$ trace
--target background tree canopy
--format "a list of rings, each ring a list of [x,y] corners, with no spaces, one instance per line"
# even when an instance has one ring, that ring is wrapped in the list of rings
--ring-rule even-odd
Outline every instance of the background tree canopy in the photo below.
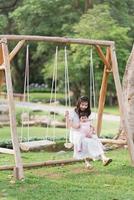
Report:
[[[127,59],[132,46],[134,35],[134,0],[126,0],[122,1],[118,0],[113,1],[103,0],[49,0],[28,0],[12,1],[13,6],[9,7],[5,6],[5,1],[0,0],[0,12],[1,17],[0,26],[0,34],[21,34],[53,36],[61,36],[77,38],[85,38],[94,39],[111,40],[115,41],[120,74],[121,80],[123,75]],[[67,46],[68,52],[68,60],[70,79],[71,90],[75,95],[76,97],[82,94],[88,95],[89,87],[89,65],[90,61],[89,57],[90,51],[90,46],[71,45]],[[30,43],[30,83],[47,83],[50,88],[51,83],[53,63],[56,45],[48,43],[39,42],[37,43]],[[23,48],[12,64],[12,74],[14,82],[14,88],[15,92],[22,92],[23,90],[25,59],[25,50]],[[97,91],[98,94],[102,77],[103,66],[96,53],[93,48],[93,53],[95,76]],[[64,84],[62,79],[64,71],[64,46],[59,45],[59,58],[58,62],[59,78],[59,90],[63,91]],[[110,77],[109,84],[109,89],[116,97],[115,89],[112,83],[113,82],[112,77]],[[10,46],[12,50],[14,46]]]

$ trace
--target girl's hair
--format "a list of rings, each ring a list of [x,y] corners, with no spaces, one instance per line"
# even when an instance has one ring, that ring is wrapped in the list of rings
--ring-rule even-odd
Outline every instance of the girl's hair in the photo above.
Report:
[[[89,113],[87,112],[83,112],[85,111],[79,113],[79,118],[84,117],[82,116],[86,116],[88,118],[89,117]]]
[[[77,116],[80,116],[80,112],[84,112],[88,113],[88,117],[91,113],[90,105],[89,98],[85,96],[81,96],[78,100],[76,104],[75,112],[79,115]],[[88,106],[86,110],[82,111],[80,109],[80,104],[83,102],[87,102],[88,104]]]

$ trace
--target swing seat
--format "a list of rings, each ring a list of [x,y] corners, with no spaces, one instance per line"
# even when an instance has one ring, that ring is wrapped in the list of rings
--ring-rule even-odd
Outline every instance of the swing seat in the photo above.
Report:
[[[45,147],[53,146],[54,147],[56,143],[54,141],[46,140],[40,140],[38,141],[34,141],[24,142],[20,143],[20,148],[22,151],[26,151],[39,150],[47,148]]]

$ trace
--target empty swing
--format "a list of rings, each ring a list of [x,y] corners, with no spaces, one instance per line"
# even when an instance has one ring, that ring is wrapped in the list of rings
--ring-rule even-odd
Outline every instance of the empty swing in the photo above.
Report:
[[[26,142],[22,142],[23,136],[23,123],[22,121],[21,133],[21,137],[20,148],[22,151],[26,151],[39,150],[45,148],[49,146],[51,146],[55,145],[55,142],[47,139],[46,137],[44,140],[42,140],[30,141],[29,123],[29,113],[28,111],[28,116],[27,133],[27,140]],[[25,72],[24,89],[24,97],[23,102],[27,101],[26,100],[26,91],[27,93],[27,98],[29,103],[29,47],[27,44],[26,53],[26,65]],[[23,108],[23,112],[24,114],[24,110]]]

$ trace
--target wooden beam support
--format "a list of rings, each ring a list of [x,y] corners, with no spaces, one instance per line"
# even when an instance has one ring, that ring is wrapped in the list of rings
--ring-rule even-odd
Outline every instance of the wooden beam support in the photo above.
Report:
[[[9,56],[7,44],[7,40],[3,38],[2,41],[2,47],[3,57],[5,68],[5,75],[6,79],[7,93],[8,99],[9,113],[10,121],[11,135],[13,147],[15,160],[15,163],[17,171],[16,177],[17,179],[21,179],[24,178],[23,169],[22,160],[21,160],[19,144],[17,135],[16,118],[15,111],[15,107],[13,98],[13,94],[12,83],[11,76],[10,65]]]
[[[107,71],[107,67],[105,64],[103,75],[101,87],[100,92],[99,101],[98,110],[97,121],[97,125],[96,130],[98,137],[100,134],[102,125],[102,121],[103,113],[105,102],[106,96],[107,86],[109,73]],[[106,60],[108,64],[107,64],[109,67],[110,55],[110,50],[111,49],[107,48],[106,56]]]
[[[110,64],[103,53],[103,52],[100,46],[99,45],[95,45],[97,52],[99,56],[100,57],[107,68],[108,69],[110,70],[111,68]]]
[[[67,160],[51,160],[42,162],[34,163],[24,164],[23,167],[27,169],[34,168],[49,166],[53,166],[62,165],[71,164],[79,162],[83,162],[83,159],[77,160],[79,159],[69,159]],[[7,166],[0,166],[0,171],[5,170],[13,170],[14,168],[14,166],[9,166],[5,165]]]
[[[92,45],[96,45],[109,46],[115,43],[112,41],[99,40],[83,39],[79,38],[79,39],[70,38],[62,37],[58,37],[42,36],[26,35],[0,35],[0,39],[2,38],[6,38],[8,40],[18,40],[35,41],[43,41],[56,43],[71,44],[75,44]]]
[[[126,140],[122,140],[118,139],[117,140],[113,139],[107,139],[103,138],[105,139],[101,139],[99,140],[103,143],[101,144],[113,144],[122,145],[126,145],[127,143],[127,141]]]
[[[14,154],[14,150],[5,148],[0,148],[0,153],[10,154]]]
[[[115,83],[117,94],[119,106],[119,109],[122,122],[124,126],[124,130],[126,134],[127,132],[127,140],[128,148],[131,160],[132,166],[134,166],[134,144],[132,135],[129,132],[128,123],[126,114],[127,112],[125,108],[123,100],[123,96],[122,89],[119,77],[118,66],[117,60],[116,56],[115,47],[113,44],[111,47],[111,57],[113,73]]]
[[[11,52],[9,55],[9,57],[10,63],[12,61],[15,56],[19,51],[21,49],[25,42],[25,40],[20,40],[22,41],[19,41],[17,45],[15,47]]]

